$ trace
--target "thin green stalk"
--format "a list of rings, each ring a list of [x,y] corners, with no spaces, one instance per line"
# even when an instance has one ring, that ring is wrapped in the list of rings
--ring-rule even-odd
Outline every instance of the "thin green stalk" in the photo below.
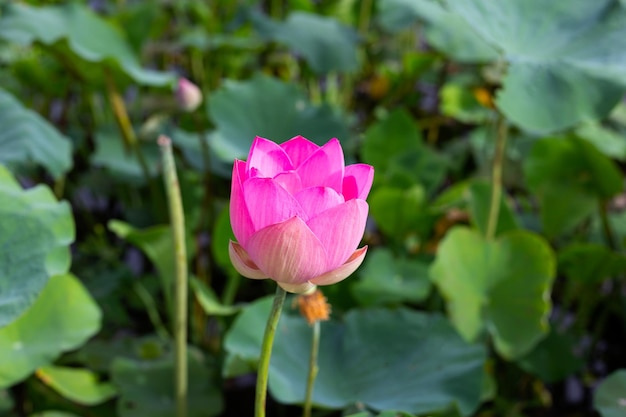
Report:
[[[121,133],[126,149],[135,153],[143,174],[149,185],[153,187],[147,163],[142,153],[127,110],[126,106],[122,97],[118,90],[113,77],[109,71],[105,69],[104,73],[108,97],[117,123]],[[153,193],[154,198],[157,193]]]
[[[507,135],[507,125],[504,116],[498,115],[496,126],[496,142],[492,173],[492,190],[487,227],[486,234],[486,239],[493,239],[496,233],[502,196],[502,175]]]
[[[167,341],[171,338],[165,327],[159,315],[157,306],[155,300],[146,288],[139,282],[135,282],[133,285],[133,289],[146,308],[149,318],[157,334],[162,341]]]
[[[270,360],[274,338],[278,323],[286,295],[286,291],[279,286],[277,286],[272,307],[266,326],[262,343],[257,378],[255,404],[255,412],[254,417],[265,417],[265,413],[267,392],[267,386]]]
[[[241,276],[237,273],[229,273],[227,279],[226,285],[222,295],[222,303],[226,305],[231,305],[234,303],[235,297],[239,287],[241,280]]]
[[[369,29],[370,20],[372,7],[372,0],[362,0],[361,2],[359,14],[359,34],[365,37]]]
[[[320,338],[320,321],[316,320],[313,324],[312,335],[311,349],[309,361],[309,371],[307,381],[303,415],[303,417],[310,417],[312,408],[312,397],[315,380],[319,370],[317,362]]]
[[[176,271],[175,282],[175,315],[173,332],[175,336],[175,381],[176,417],[187,417],[187,396],[188,380],[187,357],[187,333],[188,311],[188,280],[187,261],[185,241],[185,223],[181,196],[170,139],[164,136],[160,136],[158,142],[162,152],[165,185],[168,202],[174,247]]]
[[[600,201],[599,213],[601,221],[602,228],[607,244],[611,249],[615,251],[618,247],[616,239],[612,229],[610,223],[608,216],[608,205],[606,201]]]

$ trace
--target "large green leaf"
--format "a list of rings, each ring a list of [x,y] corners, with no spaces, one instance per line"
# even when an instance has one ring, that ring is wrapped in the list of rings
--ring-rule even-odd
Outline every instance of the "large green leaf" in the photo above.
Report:
[[[514,0],[495,3],[489,0],[447,1],[448,8],[463,19],[492,46],[498,49],[510,65],[497,99],[497,105],[510,120],[522,127],[533,131],[546,132],[567,128],[581,121],[605,117],[623,96],[626,86],[626,10],[611,0],[571,0],[566,3],[537,0]]]
[[[83,344],[100,329],[101,312],[98,306],[75,276],[67,274],[52,277],[33,306],[14,322],[0,330],[0,387],[8,387],[25,378],[38,368],[48,365],[62,353],[76,348]]]
[[[300,11],[291,12],[284,22],[275,22],[260,14],[256,14],[252,17],[260,34],[271,40],[285,44],[296,53],[304,57],[314,71],[318,73],[327,73],[333,71],[354,71],[358,68],[357,51],[357,34],[350,28],[343,25],[336,19]]]
[[[142,360],[126,358],[116,358],[111,366],[112,380],[118,387],[120,394],[117,407],[119,415],[123,417],[169,417],[176,414],[176,401],[174,397],[174,356],[171,352],[160,357],[149,360]],[[193,417],[209,417],[219,415],[222,409],[222,398],[217,386],[213,372],[206,364],[206,360],[200,351],[190,347],[188,354],[189,379],[188,400],[188,416]]]
[[[54,127],[38,114],[26,108],[10,94],[0,88],[0,126],[4,126],[0,133],[0,163],[15,163],[34,162],[40,164],[46,168],[54,178],[58,178],[68,171],[72,167],[71,150],[71,144],[68,138],[59,133]]]
[[[428,193],[433,192],[443,181],[447,165],[446,161],[438,154],[423,143],[421,134],[416,122],[405,109],[397,109],[385,116],[369,127],[365,133],[365,139],[362,149],[362,155],[364,162],[372,165],[376,168],[375,184],[388,184],[398,187],[408,187],[415,184],[422,184]]]
[[[52,45],[65,40],[72,51],[85,61],[102,64],[112,60],[128,75],[139,83],[149,85],[163,85],[172,84],[176,81],[173,75],[142,68],[138,59],[127,42],[121,30],[95,14],[85,5],[75,2],[60,6],[53,6],[35,7],[14,3],[9,5],[0,19],[0,38],[24,45],[40,42],[47,45]]]
[[[527,353],[546,335],[548,328],[547,319],[551,305],[549,295],[556,268],[554,254],[546,242],[537,235],[523,231],[515,231],[504,234],[494,241],[487,241],[476,231],[463,227],[457,227],[448,233],[439,246],[436,259],[431,268],[431,277],[447,300],[447,309],[453,323],[466,340],[475,341],[486,330],[493,336],[496,348],[505,358],[517,358]]]
[[[58,202],[46,186],[38,186],[24,191],[7,170],[0,165],[0,241],[0,327],[9,324],[28,309],[45,286],[49,277],[66,272],[70,265],[70,254],[68,246],[74,239],[74,223],[69,205],[64,202]]]
[[[549,383],[557,382],[566,378],[581,369],[584,363],[582,355],[576,353],[577,341],[568,334],[556,332],[553,328],[549,335],[541,341],[528,355],[522,358],[518,363],[525,370],[541,378],[542,381]]]
[[[345,120],[326,105],[315,106],[307,101],[302,91],[295,85],[285,83],[263,75],[258,75],[247,81],[225,81],[224,85],[208,99],[208,113],[217,126],[217,132],[212,138],[212,150],[222,159],[231,163],[233,159],[245,157],[255,136],[261,136],[281,143],[299,134],[317,143],[322,144],[335,137],[345,142],[349,135]]]
[[[626,86],[626,10],[613,0],[571,0],[566,3],[540,0],[515,0],[495,2],[488,0],[450,0],[439,2],[432,0],[387,0],[382,3],[381,14],[382,24],[388,28],[398,25],[404,26],[419,18],[427,24],[426,35],[432,45],[459,61],[472,62],[496,61],[494,49],[509,66],[496,100],[498,108],[514,123],[527,130],[537,132],[549,132],[567,128],[581,122],[605,117],[623,96]]]
[[[370,249],[364,264],[360,270],[361,279],[352,284],[352,292],[355,298],[363,305],[379,305],[389,303],[414,302],[422,301],[428,296],[431,286],[428,274],[428,266],[426,262],[413,259],[407,259],[394,257],[391,251],[385,248]]]
[[[107,382],[100,382],[97,374],[87,369],[63,367],[57,366],[45,366],[38,369],[36,373],[38,378],[61,394],[64,397],[82,405],[95,405],[106,401],[112,398],[117,394],[114,386]]]
[[[623,417],[626,413],[626,369],[621,369],[614,372],[605,379],[598,387],[594,395],[594,405],[602,417]]]
[[[575,137],[558,138],[548,138],[535,142],[531,152],[524,165],[525,176],[529,187],[541,200],[541,217],[545,233],[549,236],[555,236],[569,230],[587,217],[598,208],[598,200],[608,199],[622,190],[622,175],[614,163],[601,153],[590,143]]]
[[[332,321],[322,323],[319,356],[319,370],[313,395],[313,403],[323,407],[342,408],[358,402],[376,410],[396,410],[420,414],[446,409],[454,404],[467,416],[479,405],[485,351],[482,346],[468,344],[459,337],[446,319],[437,315],[429,315],[403,309],[393,310],[373,309],[349,311],[342,322]],[[272,395],[279,401],[285,403],[302,403],[304,396],[311,337],[311,329],[302,318],[284,314],[280,321],[271,360],[269,385]],[[271,299],[266,298],[247,307],[233,325],[225,340],[225,347],[231,356],[235,355],[252,362],[258,361],[264,323],[269,312]]]
[[[380,2],[378,20],[386,30],[393,32],[404,29],[419,19],[426,23],[425,34],[428,40],[435,48],[461,62],[488,62],[497,59],[498,55],[497,51],[480,37],[463,18],[447,10],[434,0],[387,0]]]

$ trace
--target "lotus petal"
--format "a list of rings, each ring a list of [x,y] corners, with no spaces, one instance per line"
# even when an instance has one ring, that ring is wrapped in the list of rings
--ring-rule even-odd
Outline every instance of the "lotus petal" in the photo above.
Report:
[[[343,187],[344,163],[343,151],[340,144],[337,139],[333,139],[317,150],[296,169],[301,179],[304,188],[320,186],[330,187],[341,194]]]
[[[334,190],[328,187],[310,187],[302,190],[295,195],[293,195],[307,214],[308,218],[311,218],[326,210],[344,203],[344,198]]]
[[[249,214],[255,231],[262,229],[267,226],[282,222],[294,216],[297,216],[303,219],[308,219],[306,213],[295,198],[285,189],[272,179],[266,178],[251,178],[243,184],[243,192],[245,197],[246,205]]]
[[[326,251],[318,239],[301,219],[296,216],[286,221],[269,226],[255,233],[249,240],[247,250],[254,263],[272,279],[279,282],[291,284],[300,284],[326,272]]]
[[[374,169],[371,165],[363,164],[353,164],[345,167],[345,170],[343,182],[343,193],[345,200],[357,198],[365,200],[372,186],[374,175]]]
[[[242,275],[248,278],[257,279],[265,279],[269,277],[266,274],[258,268],[250,258],[248,254],[242,246],[235,242],[230,241],[229,246],[229,256],[232,263],[236,270]]]
[[[333,270],[311,280],[315,285],[330,285],[341,281],[349,276],[360,266],[364,259],[367,251],[367,245],[362,248],[356,250],[344,264]]]
[[[327,269],[334,269],[343,264],[356,249],[363,235],[367,218],[368,210],[368,205],[364,200],[354,199],[325,211],[308,221],[307,225],[318,238],[326,250],[328,258]]]
[[[245,174],[246,162],[235,160],[233,168],[230,203],[229,209],[232,228],[237,241],[244,245],[247,241],[254,231],[254,226],[247,208],[243,192],[242,179]]]
[[[262,174],[257,176],[272,178],[281,172],[286,171],[293,170],[294,168],[289,157],[281,147],[275,143],[266,139],[260,137],[256,137],[252,144],[247,163],[248,170],[253,167],[257,169]]]
[[[284,150],[289,157],[294,167],[296,168],[304,162],[310,155],[321,147],[301,136],[297,136],[280,145]]]

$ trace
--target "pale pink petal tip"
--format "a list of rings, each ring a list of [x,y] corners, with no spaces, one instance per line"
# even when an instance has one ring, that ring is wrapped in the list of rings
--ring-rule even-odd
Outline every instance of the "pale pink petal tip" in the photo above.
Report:
[[[286,291],[292,293],[303,295],[307,295],[313,293],[317,287],[309,281],[302,283],[298,284],[277,282],[278,285]]]
[[[229,256],[233,265],[238,272],[245,277],[253,279],[265,279],[269,277],[260,270],[257,266],[251,259],[243,247],[236,242],[230,241],[229,246]]]
[[[321,286],[334,284],[343,280],[352,274],[360,266],[364,259],[367,251],[367,246],[356,250],[345,263],[336,269],[310,280],[313,283]]]

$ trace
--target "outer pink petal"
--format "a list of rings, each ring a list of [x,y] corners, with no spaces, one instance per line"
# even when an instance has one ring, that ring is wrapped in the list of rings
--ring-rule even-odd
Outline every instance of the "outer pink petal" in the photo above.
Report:
[[[309,218],[311,218],[324,211],[341,204],[344,203],[344,198],[334,190],[328,187],[310,187],[302,190],[294,196],[307,214]]]
[[[287,221],[267,227],[255,233],[249,240],[247,250],[254,263],[272,279],[279,282],[291,284],[301,284],[326,272],[326,253],[321,243],[300,218],[294,217]]]
[[[236,270],[242,275],[248,278],[255,279],[265,279],[269,277],[259,269],[250,258],[248,254],[242,246],[235,242],[230,241],[229,246],[229,256],[232,263]]]
[[[368,204],[363,200],[357,199],[353,199],[323,212],[317,216],[309,220],[307,224],[320,241],[326,250],[328,258],[327,270],[334,269],[345,263],[357,247],[364,233],[368,211]]]
[[[339,267],[333,270],[311,280],[311,282],[317,285],[330,285],[343,280],[349,276],[360,266],[364,259],[367,251],[368,246],[366,246],[355,251],[345,263]]]
[[[320,147],[316,144],[301,136],[296,136],[280,145],[288,155],[295,169]]]
[[[340,144],[337,139],[332,139],[327,143],[316,151],[296,169],[302,180],[303,188],[322,186],[331,187],[341,194],[343,187],[344,163],[343,151]]]
[[[276,283],[287,292],[298,294],[310,294],[318,287],[310,282],[308,281],[300,284],[294,284],[279,282]]]
[[[343,194],[346,200],[357,198],[365,200],[371,188],[374,176],[374,169],[372,166],[365,164],[353,164],[345,167],[345,170],[343,182]]]
[[[246,167],[249,172],[254,167],[261,173],[254,176],[260,176],[272,178],[280,172],[292,170],[294,169],[288,156],[280,146],[273,142],[260,137],[256,137],[251,147]]]
[[[254,227],[246,205],[243,193],[243,187],[242,183],[245,178],[245,170],[246,162],[235,160],[233,168],[231,187],[230,206],[229,204],[230,219],[234,235],[241,244],[245,244],[254,231]]]
[[[298,174],[294,171],[287,171],[276,175],[273,179],[284,188],[291,194],[295,194],[302,189],[302,183],[300,178]]]
[[[294,197],[274,180],[267,178],[251,178],[243,184],[243,191],[247,208],[255,231],[257,231],[270,225],[282,222],[294,216],[298,216],[306,220],[308,216]]]

